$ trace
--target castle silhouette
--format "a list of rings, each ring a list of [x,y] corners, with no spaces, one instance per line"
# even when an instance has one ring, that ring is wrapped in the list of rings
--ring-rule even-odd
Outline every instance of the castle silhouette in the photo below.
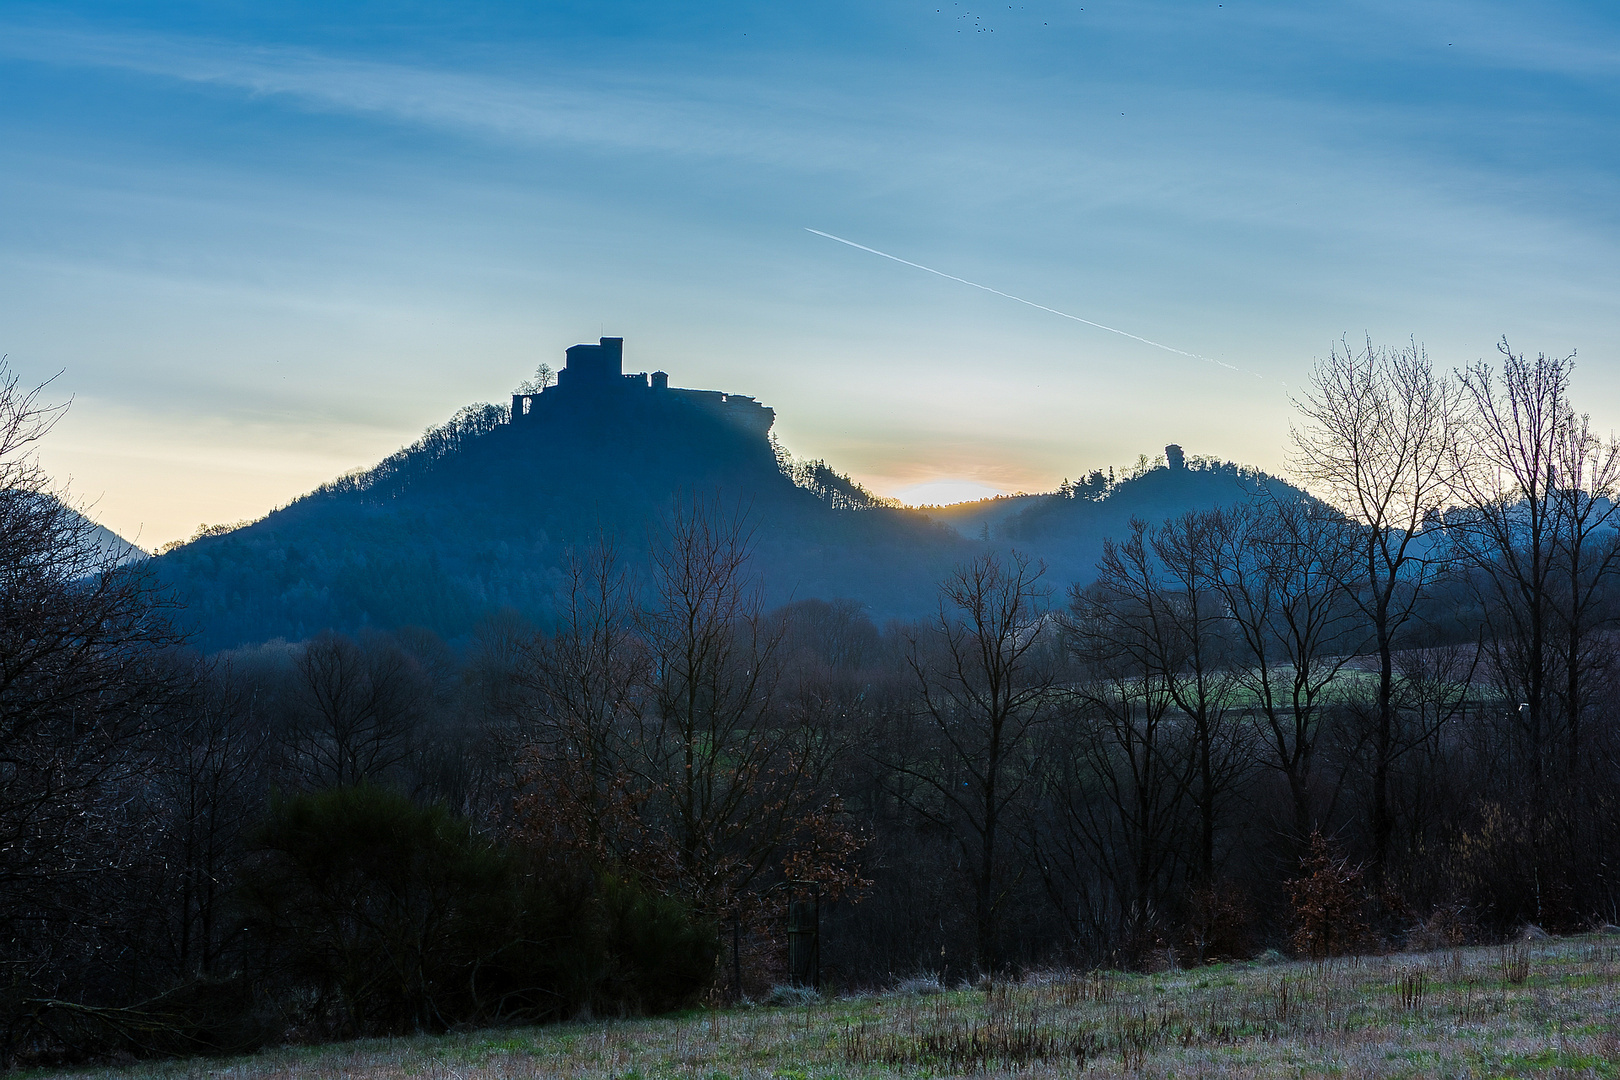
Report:
[[[577,344],[565,350],[565,365],[557,374],[556,384],[535,393],[513,393],[510,424],[526,425],[559,418],[563,412],[594,411],[622,406],[667,404],[695,408],[765,438],[774,422],[775,411],[749,396],[718,391],[671,388],[665,371],[625,374],[623,370],[623,338],[602,337],[597,344]]]

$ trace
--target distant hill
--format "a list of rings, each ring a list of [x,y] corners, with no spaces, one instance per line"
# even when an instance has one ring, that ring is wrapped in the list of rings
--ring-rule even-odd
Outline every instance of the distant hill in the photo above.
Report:
[[[105,554],[115,559],[121,564],[144,560],[149,556],[148,552],[101,525],[92,523],[92,535],[98,548]]]
[[[1186,459],[1172,453],[1170,463],[1147,464],[1117,483],[1103,484],[1098,474],[1093,474],[1092,483],[1077,484],[1055,494],[1037,497],[1004,520],[993,533],[997,538],[1041,556],[1064,578],[1090,581],[1106,538],[1125,536],[1134,517],[1153,523],[1188,512],[1250,501],[1266,493],[1295,497],[1302,493],[1290,484],[1252,468],[1212,459]]]
[[[662,517],[684,492],[746,516],[754,531],[755,561],[769,604],[810,597],[859,599],[875,618],[923,616],[937,608],[937,584],[948,569],[986,547],[1017,546],[1048,561],[1054,586],[1091,578],[1104,536],[1120,534],[1132,515],[1152,518],[1249,497],[1264,478],[1236,466],[1203,462],[1180,468],[1146,467],[1117,484],[1099,475],[1055,493],[912,511],[877,498],[821,462],[794,462],[768,437],[775,413],[747,396],[672,388],[663,373],[625,375],[619,339],[571,348],[556,387],[514,396],[511,406],[474,405],[375,467],[334,481],[253,524],[208,532],[155,558],[153,568],[186,606],[199,646],[210,650],[276,638],[299,639],[324,630],[423,625],[452,640],[467,637],[489,613],[512,609],[541,624],[549,621],[569,550],[611,535],[631,564],[642,564]]]
[[[916,513],[890,507],[820,463],[792,463],[768,438],[774,413],[745,396],[671,388],[662,373],[625,377],[617,355],[601,355],[616,339],[572,349],[557,387],[514,398],[513,407],[476,405],[371,470],[337,480],[250,525],[193,541],[160,555],[155,569],[187,606],[201,646],[210,649],[279,637],[298,639],[321,630],[422,624],[451,639],[466,636],[488,613],[510,608],[542,623],[548,620],[569,548],[590,544],[600,533],[614,536],[628,559],[640,562],[661,518],[683,491],[745,515],[754,529],[755,561],[771,604],[804,597],[859,597],[877,614],[915,614],[931,607],[938,578],[972,548],[957,533]]]
[[[87,517],[53,495],[47,497],[65,510],[75,528],[81,527],[87,531],[86,536],[102,559],[109,559],[120,565],[142,561],[148,558],[150,553]]]
[[[1297,495],[1299,489],[1257,470],[1213,458],[1188,458],[1174,445],[1158,461],[1143,460],[1121,480],[1096,471],[1074,484],[1066,482],[1057,492],[1037,495],[1013,495],[923,511],[958,530],[963,536],[1018,549],[1046,561],[1053,585],[1092,581],[1106,538],[1125,536],[1133,517],[1154,523],[1183,513],[1243,502],[1264,494]]]

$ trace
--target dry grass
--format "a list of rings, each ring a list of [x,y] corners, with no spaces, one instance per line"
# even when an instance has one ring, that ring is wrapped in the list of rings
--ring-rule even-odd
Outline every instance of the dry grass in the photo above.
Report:
[[[843,998],[788,1008],[748,1008],[636,1021],[600,1021],[271,1051],[251,1058],[138,1064],[75,1074],[112,1080],[245,1080],[421,1077],[425,1080],[499,1080],[540,1077],[568,1080],[811,1080],[900,1076],[1159,1077],[1620,1077],[1620,940],[1591,937],[1437,953],[1276,965],[1236,964],[1149,975],[1051,973],[979,990]]]

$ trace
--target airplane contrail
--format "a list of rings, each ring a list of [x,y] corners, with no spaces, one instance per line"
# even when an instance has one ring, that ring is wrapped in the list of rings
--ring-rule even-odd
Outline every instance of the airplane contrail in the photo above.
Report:
[[[920,270],[1092,327],[1134,340],[1171,353],[1213,364],[1232,371],[1254,375],[1257,379],[1262,376],[1214,358],[1190,352],[1040,304],[973,281],[940,271],[817,229],[806,227],[806,231]]]

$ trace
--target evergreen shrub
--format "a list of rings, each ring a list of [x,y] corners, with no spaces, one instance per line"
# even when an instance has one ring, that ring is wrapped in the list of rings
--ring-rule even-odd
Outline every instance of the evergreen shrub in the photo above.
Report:
[[[385,788],[363,785],[276,798],[255,837],[256,859],[240,895],[263,985],[280,1001],[292,1030],[322,1037],[441,1031],[455,1024],[511,1019],[563,1019],[585,1009],[631,1012],[677,1007],[695,998],[714,971],[715,939],[683,904],[622,881],[563,870],[493,842],[441,806],[422,807]]]

